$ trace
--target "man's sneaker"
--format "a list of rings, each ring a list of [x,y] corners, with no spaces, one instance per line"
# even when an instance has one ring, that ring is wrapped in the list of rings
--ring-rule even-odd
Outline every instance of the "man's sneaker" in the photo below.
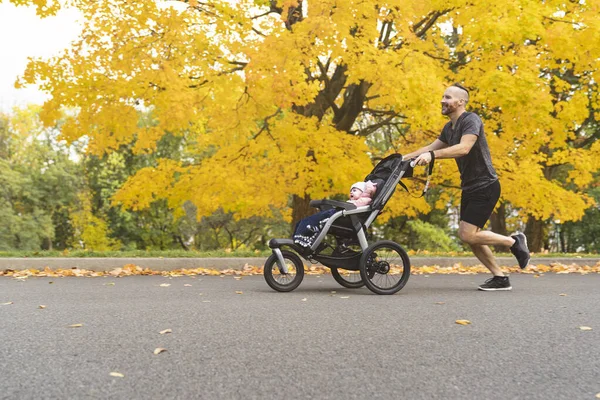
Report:
[[[527,267],[529,263],[530,259],[530,254],[529,250],[527,246],[527,241],[526,236],[522,233],[518,233],[511,236],[516,242],[511,246],[510,251],[516,258],[518,262],[521,269],[523,269]]]
[[[505,291],[512,290],[512,286],[510,284],[508,276],[494,276],[486,281],[485,283],[479,286],[478,290],[489,291],[499,291],[503,290]]]

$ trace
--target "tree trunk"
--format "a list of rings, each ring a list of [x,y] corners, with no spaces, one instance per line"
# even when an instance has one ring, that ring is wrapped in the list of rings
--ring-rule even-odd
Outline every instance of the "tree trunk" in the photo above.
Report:
[[[544,248],[544,243],[546,242],[545,233],[546,235],[544,221],[537,219],[533,217],[529,217],[526,224],[525,233],[527,237],[528,246],[530,251],[535,252],[541,252]]]
[[[497,210],[498,211],[493,212],[490,219],[492,231],[495,233],[505,236],[508,236],[506,225],[506,214],[505,203],[501,203]],[[509,247],[505,246],[495,245],[494,248],[496,252],[509,252]]]
[[[310,201],[310,196],[305,194],[303,198],[297,195],[293,195],[292,202],[292,222],[291,227],[292,233],[297,223],[302,219],[312,214],[311,209],[309,205]]]

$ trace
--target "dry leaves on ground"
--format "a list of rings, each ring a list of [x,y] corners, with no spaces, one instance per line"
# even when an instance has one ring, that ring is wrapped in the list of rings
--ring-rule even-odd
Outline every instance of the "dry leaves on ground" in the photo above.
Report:
[[[163,348],[156,348],[153,353],[155,355],[157,355],[168,350],[165,349]]]
[[[159,332],[161,335],[169,333],[172,333],[172,331],[169,327],[169,329],[166,329]]]
[[[469,320],[461,319],[457,320],[456,319],[455,323],[461,325],[469,325],[472,323]]]
[[[110,374],[109,375],[113,377],[117,377],[122,378],[124,377],[124,374],[117,372],[110,372]]]
[[[232,275],[236,278],[253,275],[263,275],[263,266],[252,266],[247,264],[240,269],[226,269],[222,270],[205,268],[179,269],[168,271],[158,271],[140,267],[133,264],[128,264],[120,268],[116,268],[109,271],[95,271],[77,268],[67,269],[52,269],[48,267],[41,269],[31,269],[18,270],[8,269],[0,272],[0,276],[5,276],[17,279],[25,279],[29,277],[120,277],[136,275],[148,275],[172,277],[204,275],[209,276],[221,276]],[[506,273],[539,275],[545,273],[568,274],[575,273],[579,274],[600,273],[600,261],[594,265],[585,265],[553,263],[548,265],[541,264],[529,266],[526,270],[521,270],[518,266],[502,267],[502,271]],[[411,269],[411,275],[448,274],[469,274],[490,273],[483,265],[471,266],[464,266],[459,262],[450,267],[443,267],[438,265],[415,267]],[[331,273],[328,267],[312,265],[305,267],[305,275],[321,275]],[[402,270],[397,267],[391,267],[391,273],[398,273]],[[165,283],[159,286],[166,287],[170,285]],[[105,285],[115,284],[111,282]]]

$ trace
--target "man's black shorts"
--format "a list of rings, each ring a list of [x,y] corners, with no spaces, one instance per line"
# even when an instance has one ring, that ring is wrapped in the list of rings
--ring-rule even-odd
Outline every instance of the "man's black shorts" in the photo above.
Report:
[[[483,229],[486,223],[489,219],[500,196],[501,188],[499,181],[498,180],[488,186],[471,192],[463,192],[461,197],[460,220],[477,226]]]

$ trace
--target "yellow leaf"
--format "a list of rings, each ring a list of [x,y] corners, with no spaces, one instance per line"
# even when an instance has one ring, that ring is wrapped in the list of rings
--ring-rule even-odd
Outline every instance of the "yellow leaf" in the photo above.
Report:
[[[168,350],[164,349],[165,348],[156,348],[153,353],[155,354],[153,355],[157,355]]]
[[[347,299],[350,297],[348,296],[342,296],[339,298],[343,299]]]
[[[468,320],[460,319],[458,320],[456,320],[455,323],[461,325],[468,325],[472,323]]]
[[[11,302],[1,303],[0,304],[1,305],[9,305],[13,304],[12,300]]]
[[[592,329],[591,327],[585,326],[580,326],[579,329],[583,331],[591,331]]]
[[[37,308],[41,309],[45,309],[46,307],[46,305],[39,305],[39,307]]]
[[[83,327],[83,324],[79,323],[78,324],[74,324],[67,326],[71,328],[76,328]]]
[[[239,294],[243,294],[243,292],[241,291],[237,291],[234,293]]]
[[[170,285],[171,284],[164,283],[158,286],[163,287],[169,287]]]
[[[172,333],[172,330],[170,328],[159,332],[162,336],[162,334]]]
[[[559,294],[559,296],[566,296],[568,295],[564,293],[560,293],[562,294]]]
[[[122,378],[125,376],[121,373],[117,372],[110,372],[109,376]]]
[[[307,301],[307,298],[304,298],[300,301]]]
[[[189,284],[184,284],[184,287],[190,287],[193,285]]]

